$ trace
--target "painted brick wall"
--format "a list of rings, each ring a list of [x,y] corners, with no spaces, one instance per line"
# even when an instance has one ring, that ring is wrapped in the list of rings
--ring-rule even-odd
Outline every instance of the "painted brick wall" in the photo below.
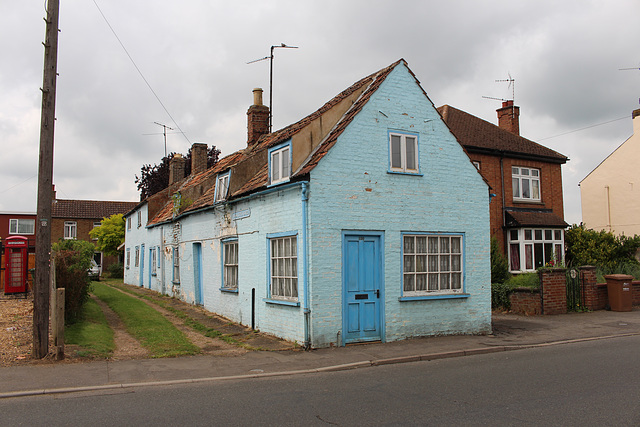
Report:
[[[384,339],[391,341],[414,336],[490,332],[489,200],[487,186],[406,68],[400,66],[394,70],[326,156],[312,172],[310,188],[310,272],[313,345],[318,347],[339,343],[342,326],[342,297],[341,230],[374,230],[384,232],[384,286],[383,291]],[[402,289],[401,254],[403,232],[454,232],[464,234],[465,291],[470,295],[465,299],[399,301]],[[419,159],[421,176],[389,174],[389,129],[419,134]]]

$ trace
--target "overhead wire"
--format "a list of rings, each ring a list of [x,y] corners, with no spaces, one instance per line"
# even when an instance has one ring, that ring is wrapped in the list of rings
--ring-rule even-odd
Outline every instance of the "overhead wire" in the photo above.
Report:
[[[93,0],[93,2],[109,28],[123,49],[137,71],[147,86],[153,94],[166,113],[170,118],[174,124],[179,130],[187,141],[191,144],[191,142],[187,136],[182,130],[177,122],[170,113],[167,108],[162,101],[148,81],[132,57],[119,37],[98,5],[96,0]]]
[[[588,126],[574,130],[566,132],[556,135],[537,139],[537,141],[539,141],[546,140],[573,133],[588,129],[599,126],[615,122],[621,120],[628,119],[628,115],[623,117],[604,122]]]

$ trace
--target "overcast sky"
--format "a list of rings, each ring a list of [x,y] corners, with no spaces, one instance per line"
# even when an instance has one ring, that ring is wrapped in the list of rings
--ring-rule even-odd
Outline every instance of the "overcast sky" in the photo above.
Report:
[[[496,79],[515,78],[515,103],[521,107],[521,135],[551,148],[571,158],[563,168],[566,222],[581,222],[579,182],[632,133],[631,111],[640,107],[640,48],[640,1],[423,1],[327,0],[323,1],[105,0],[61,0],[54,173],[58,198],[139,201],[134,179],[143,164],[159,163],[164,154],[161,122],[176,130],[167,135],[167,150],[185,153],[193,142],[213,144],[225,155],[246,146],[246,110],[252,102],[252,88],[263,87],[268,101],[269,62],[246,63],[269,55],[269,46],[285,43],[300,49],[275,49],[273,84],[274,131],[300,119],[361,78],[404,57],[436,107],[446,103],[495,124],[499,102],[482,97],[511,98],[511,88]],[[39,144],[45,1],[0,0],[0,144],[0,211],[35,211]],[[119,42],[118,37],[133,59],[135,66]],[[118,36],[114,35],[100,11]]]

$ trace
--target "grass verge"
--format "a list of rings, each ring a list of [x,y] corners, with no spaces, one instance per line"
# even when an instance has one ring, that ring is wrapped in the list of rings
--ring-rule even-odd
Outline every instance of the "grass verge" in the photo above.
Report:
[[[152,357],[170,357],[197,354],[201,350],[189,341],[187,337],[160,313],[139,299],[125,294],[116,289],[101,283],[94,283],[92,293],[105,302],[121,319],[130,334],[140,341],[141,345],[147,349]]]
[[[78,351],[78,356],[85,356],[102,358],[106,358],[110,357],[115,349],[114,336],[112,329],[108,326],[106,318],[99,305],[92,299],[88,299],[84,305],[82,311],[81,318],[78,322],[68,326],[65,329],[65,341],[67,344],[78,345],[84,349]]]

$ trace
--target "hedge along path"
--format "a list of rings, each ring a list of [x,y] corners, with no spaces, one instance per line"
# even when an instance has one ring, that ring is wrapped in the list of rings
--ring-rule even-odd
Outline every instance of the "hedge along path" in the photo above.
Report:
[[[138,340],[142,346],[148,350],[151,357],[170,357],[196,354],[200,352],[200,348],[193,344],[189,339],[158,311],[136,298],[125,294],[109,286],[94,282],[92,293],[107,304],[120,318],[124,324],[128,333]]]

